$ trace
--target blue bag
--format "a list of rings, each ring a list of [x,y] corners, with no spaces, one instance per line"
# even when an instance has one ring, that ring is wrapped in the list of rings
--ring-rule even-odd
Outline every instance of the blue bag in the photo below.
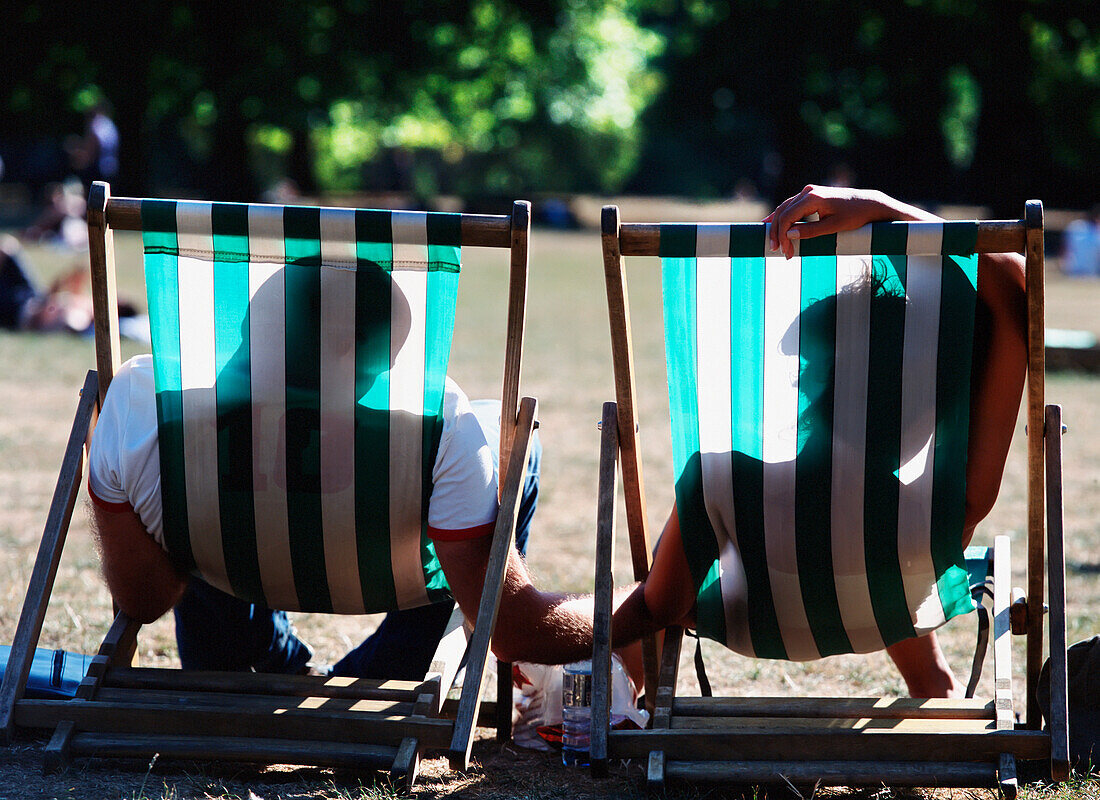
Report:
[[[67,699],[73,697],[92,660],[92,656],[68,651],[37,648],[34,654],[31,669],[24,694],[26,698],[43,699]],[[9,645],[0,645],[0,679],[5,672],[11,649]]]

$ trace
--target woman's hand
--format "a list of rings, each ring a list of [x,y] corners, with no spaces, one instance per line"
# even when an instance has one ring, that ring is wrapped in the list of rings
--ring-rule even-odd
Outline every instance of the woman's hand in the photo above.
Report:
[[[785,200],[762,221],[771,223],[769,236],[771,251],[781,250],[788,259],[794,255],[794,240],[835,233],[855,229],[872,222],[890,220],[936,220],[940,218],[921,209],[901,202],[879,191],[808,185],[799,194]],[[818,220],[807,222],[801,221],[816,213]]]

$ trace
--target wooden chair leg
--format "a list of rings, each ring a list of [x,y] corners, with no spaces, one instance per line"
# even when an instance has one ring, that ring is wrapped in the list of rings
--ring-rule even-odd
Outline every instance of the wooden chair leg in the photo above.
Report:
[[[75,732],[75,724],[71,721],[62,721],[58,725],[44,751],[43,774],[48,775],[59,771],[70,761],[72,738]]]
[[[1046,405],[1045,438],[1048,554],[1047,552],[1049,623],[1050,687],[1049,727],[1051,738],[1050,766],[1052,781],[1062,781],[1068,777],[1070,769],[1068,731],[1068,705],[1064,538],[1063,531],[1062,445],[1063,427],[1060,404]]]
[[[96,656],[92,659],[76,691],[75,698],[80,701],[93,699],[109,668],[113,666],[129,666],[136,649],[136,635],[141,625],[120,612],[116,616],[103,641]],[[66,720],[59,723],[44,752],[44,773],[49,774],[57,771],[70,760],[73,738],[77,732],[74,722]]]
[[[435,713],[439,713],[450,689],[456,683],[463,655],[469,645],[464,616],[456,603],[454,609],[445,627],[444,633],[433,655],[425,681],[434,676],[438,677],[440,690]]]
[[[646,792],[648,797],[657,797],[662,796],[665,792],[665,753],[662,751],[653,751],[649,755],[647,767],[647,777]]]
[[[394,786],[399,787],[406,793],[411,793],[419,772],[420,760],[420,748],[419,741],[414,737],[406,737],[400,742],[390,773],[390,779]],[[426,719],[437,715],[437,700],[436,693],[422,693],[418,697],[409,721],[420,719]]]
[[[58,567],[83,474],[83,449],[96,407],[97,375],[90,370],[86,376],[69,436],[24,603],[20,615],[0,690],[0,745],[9,743],[14,733],[14,712],[16,702],[22,699]]]
[[[605,403],[603,407],[597,517],[594,616],[594,633],[590,760],[591,775],[598,778],[607,777],[610,724],[611,676],[611,609],[614,591],[612,568],[614,541],[616,498],[616,480],[618,465],[617,407],[615,403]]]
[[[513,545],[519,507],[519,498],[528,459],[537,411],[537,401],[526,396],[521,402],[516,435],[508,467],[508,473],[502,480],[502,492],[475,629],[468,649],[466,675],[460,700],[449,755],[451,768],[462,772],[469,767],[474,727],[477,719],[491,634],[496,621],[509,555]]]
[[[402,739],[400,744],[390,772],[390,779],[393,786],[406,794],[411,793],[419,771],[420,759],[419,744],[417,739],[413,737]]]
[[[1016,770],[1016,765],[1014,756],[1010,754],[1001,754],[999,761],[997,773],[998,787],[1000,794],[1007,800],[1015,800],[1018,790],[1018,782]]]
[[[679,662],[684,632],[682,627],[673,626],[665,630],[663,651],[652,721],[652,730],[668,730],[671,726],[672,706],[676,688]],[[665,788],[666,756],[663,751],[651,751],[649,758],[647,773],[647,791],[651,794],[662,794]]]
[[[496,741],[502,743],[510,742],[512,735],[512,663],[497,661],[497,696],[495,713],[496,735]]]

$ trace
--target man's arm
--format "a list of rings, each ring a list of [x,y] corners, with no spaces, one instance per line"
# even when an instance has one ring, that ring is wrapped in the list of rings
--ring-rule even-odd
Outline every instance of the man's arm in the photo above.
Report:
[[[523,558],[513,549],[509,556],[498,616],[492,639],[493,652],[502,660],[541,663],[566,663],[591,658],[593,643],[593,599],[591,595],[576,596],[543,591],[535,587]],[[468,619],[476,619],[482,592],[492,536],[459,541],[435,541],[436,551],[456,600]],[[616,592],[615,605],[620,605],[634,587]]]
[[[493,636],[493,650],[501,660],[540,663],[566,663],[591,657],[593,642],[593,597],[542,591],[536,587],[521,556],[513,549],[509,557],[497,622]],[[694,624],[689,616],[694,603],[693,583],[681,543],[677,516],[673,510],[663,532],[649,577],[646,581],[617,589],[613,600],[612,643],[615,648],[625,647],[672,624]],[[476,618],[488,563],[491,535],[460,541],[435,541],[436,551],[455,597],[468,619]]]
[[[176,569],[165,552],[149,534],[136,513],[131,510],[110,511],[93,502],[93,522],[99,546],[105,579],[114,600],[122,611],[143,625],[153,622],[175,605],[182,596],[187,584],[187,577]]]

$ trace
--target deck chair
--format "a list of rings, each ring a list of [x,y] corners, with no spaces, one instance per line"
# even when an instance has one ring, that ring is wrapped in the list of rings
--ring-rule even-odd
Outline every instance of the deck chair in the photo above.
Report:
[[[603,208],[602,231],[617,401],[603,411],[591,756],[598,775],[609,759],[646,758],[652,788],[671,778],[759,783],[998,786],[1009,796],[1016,790],[1016,759],[1048,759],[1055,779],[1066,776],[1064,565],[1062,545],[1059,406],[1043,406],[1043,207],[1031,201],[1022,220],[957,223],[877,223],[861,230],[802,241],[796,258],[766,257],[766,225],[621,224],[616,206]],[[1026,252],[1028,308],[1028,588],[1012,602],[1007,535],[966,555],[992,565],[995,696],[962,700],[864,698],[686,697],[675,694],[683,629],[667,629],[657,676],[647,664],[646,686],[656,686],[650,730],[609,730],[608,717],[611,564],[617,471],[621,467],[635,580],[645,578],[652,549],[646,521],[624,256],[661,257],[677,510],[697,593],[697,632],[753,657],[805,660],[836,653],[872,651],[922,632],[973,608],[961,547],[977,252]],[[1043,730],[1034,692],[1043,656],[1044,563],[1048,571],[1051,661],[1058,688],[1049,730]],[[1027,633],[1026,712],[1018,725],[1012,690],[1009,632]],[[832,521],[862,520],[856,545],[831,539]]]
[[[46,752],[48,765],[73,754],[230,760],[386,770],[407,788],[415,780],[421,752],[445,750],[456,769],[468,767],[495,623],[536,411],[534,399],[518,397],[528,264],[529,203],[516,201],[510,216],[408,212],[112,198],[107,183],[94,184],[89,202],[97,361],[83,391],[0,695],[0,726],[9,739],[15,727],[55,730]],[[23,691],[83,470],[82,448],[94,433],[96,412],[120,363],[112,233],[116,230],[141,231],[153,340],[166,546],[176,561],[222,590],[277,609],[359,614],[413,607],[450,596],[425,527],[463,246],[490,247],[508,251],[510,275],[500,458],[500,505],[484,592],[467,648],[460,612],[454,616],[428,674],[417,682],[149,669],[131,666],[138,624],[118,614],[73,701],[31,700]],[[512,670],[500,669],[499,731],[509,736]],[[440,715],[465,651],[464,675],[455,718]]]

